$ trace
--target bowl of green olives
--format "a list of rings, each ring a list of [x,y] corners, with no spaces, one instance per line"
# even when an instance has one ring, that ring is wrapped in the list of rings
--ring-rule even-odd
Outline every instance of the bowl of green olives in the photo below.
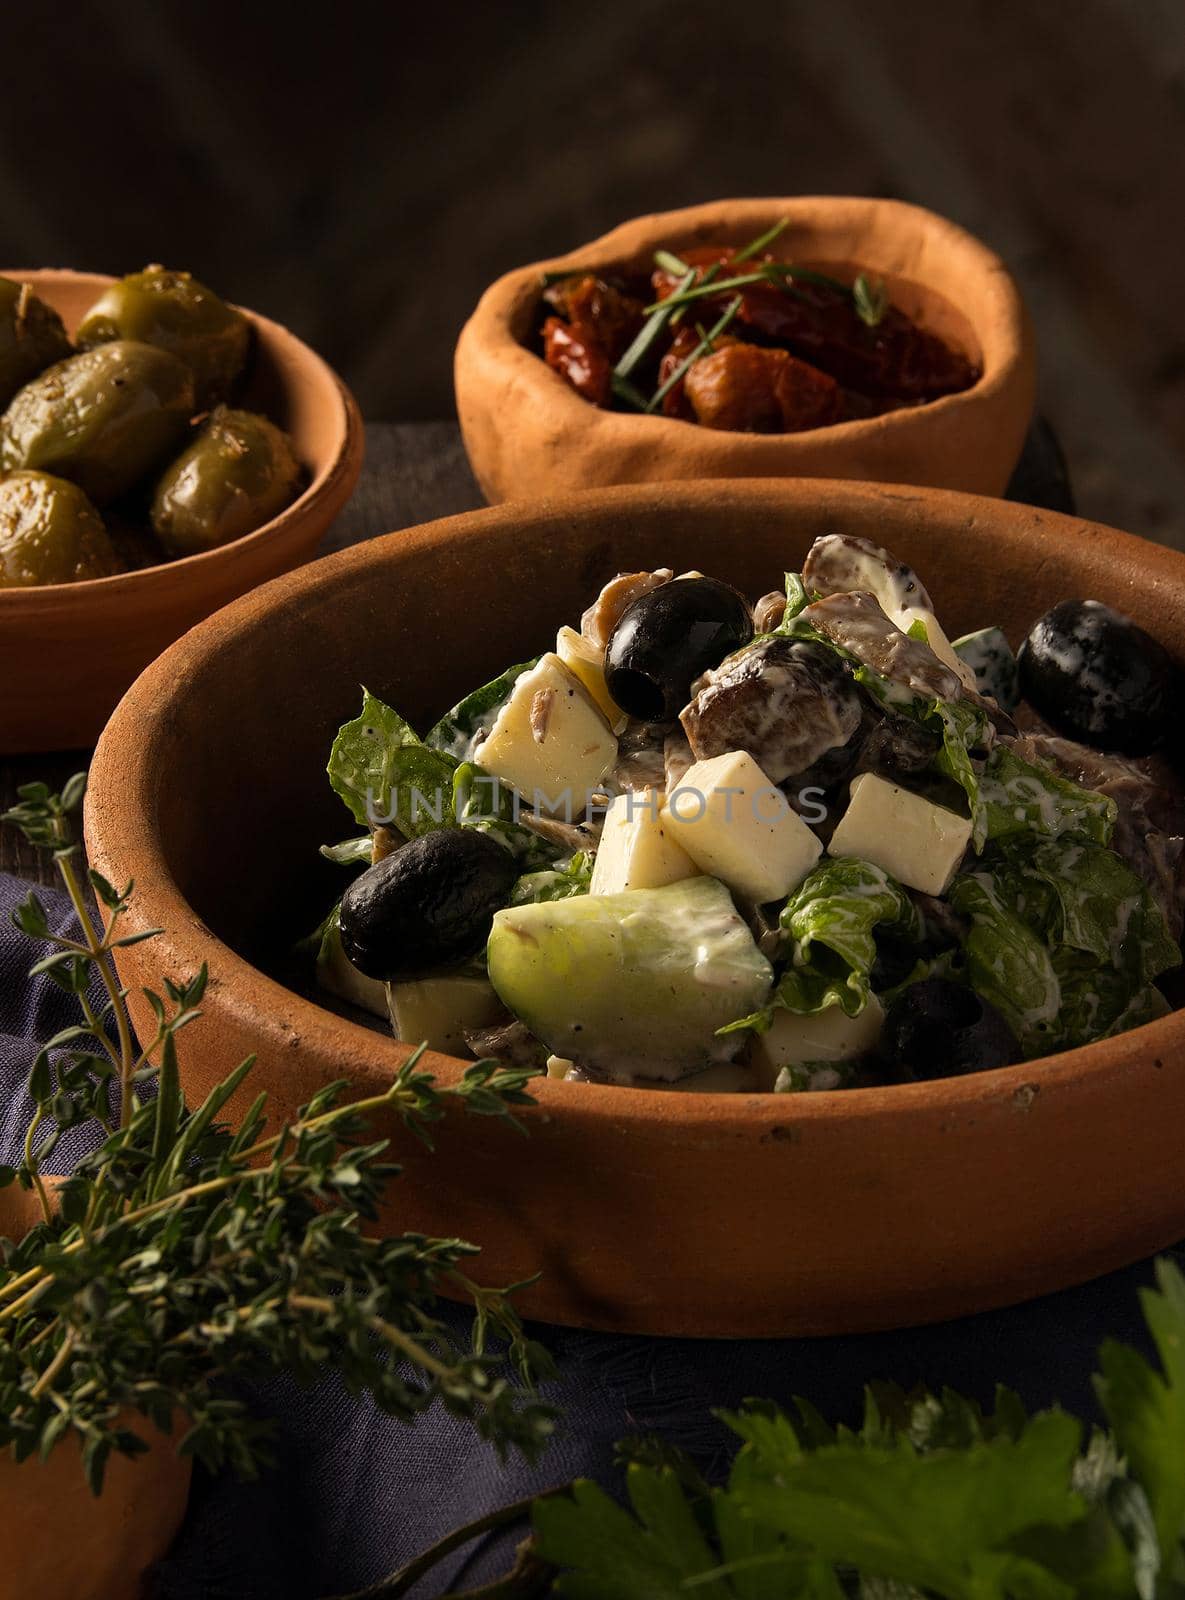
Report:
[[[153,265],[121,279],[60,268],[0,274],[0,683],[0,752],[12,753],[92,744],[121,695],[146,665],[193,624],[260,583],[311,558],[325,532],[350,496],[362,465],[363,433],[357,406],[341,380],[316,353],[276,322],[226,302],[190,274]]]

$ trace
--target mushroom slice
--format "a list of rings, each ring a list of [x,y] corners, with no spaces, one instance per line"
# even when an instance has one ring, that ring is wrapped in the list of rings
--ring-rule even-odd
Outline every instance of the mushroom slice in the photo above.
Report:
[[[665,568],[652,572],[637,572],[617,575],[604,586],[595,602],[582,614],[581,633],[596,648],[603,652],[619,620],[629,606],[642,595],[672,580],[674,570]]]
[[[748,752],[769,780],[776,784],[806,769],[828,751],[846,745],[861,722],[862,708],[859,693],[838,657],[817,644],[772,637],[744,648],[698,680],[697,691],[680,718],[696,760],[705,760],[734,751]]]
[[[902,632],[890,619],[873,593],[853,591],[834,593],[807,606],[800,615],[827,639],[885,678],[906,697],[922,696],[951,702],[963,698],[964,688],[961,677],[938,657],[929,645]]]
[[[957,673],[965,688],[975,689],[974,674],[959,658],[936,617],[931,599],[916,572],[892,553],[869,540],[852,535],[834,534],[818,538],[808,553],[802,573],[808,591],[823,596],[860,590],[874,595],[891,622],[904,633],[919,622],[925,627],[927,641],[940,660]]]

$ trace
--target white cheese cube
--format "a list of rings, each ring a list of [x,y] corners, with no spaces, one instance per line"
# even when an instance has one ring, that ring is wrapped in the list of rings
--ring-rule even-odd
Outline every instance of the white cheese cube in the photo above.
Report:
[[[543,656],[534,668],[520,676],[486,737],[474,752],[474,760],[486,771],[517,792],[531,808],[571,820],[584,815],[589,799],[617,756],[617,739],[585,687],[553,652]]]
[[[556,655],[583,685],[594,702],[605,716],[615,733],[619,733],[629,720],[612,699],[607,687],[604,668],[604,653],[573,628],[564,625],[557,634]]]
[[[672,835],[672,829],[660,810],[665,796],[657,789],[627,792],[616,797],[607,809],[591,876],[590,895],[612,894],[628,890],[655,888],[696,876],[700,870]]]
[[[877,1045],[884,1019],[884,1010],[877,996],[871,995],[864,1009],[856,1017],[848,1017],[841,1007],[833,1005],[817,1013],[802,1015],[784,1010],[776,1010],[770,1028],[763,1034],[754,1035],[749,1053],[750,1063],[760,1077],[762,1089],[772,1090],[779,1073],[783,1068],[823,1062],[842,1061],[866,1054]]]
[[[859,776],[851,783],[849,807],[834,832],[828,848],[830,855],[856,857],[880,866],[902,884],[937,897],[946,891],[964,856],[972,834],[971,820],[870,772]]]
[[[488,1026],[503,1016],[503,1008],[487,979],[469,974],[447,973],[412,981],[390,983],[386,986],[390,1021],[395,1037],[414,1046],[426,1041],[430,1049],[463,1057],[471,1055],[463,1031]]]
[[[721,880],[737,894],[759,903],[783,898],[801,882],[822,853],[822,844],[747,752],[730,752],[692,765],[666,801],[662,815],[680,845],[703,872]]]

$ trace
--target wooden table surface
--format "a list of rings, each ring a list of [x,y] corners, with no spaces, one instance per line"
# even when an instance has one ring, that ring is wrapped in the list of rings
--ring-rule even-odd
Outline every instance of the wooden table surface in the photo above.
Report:
[[[468,466],[456,424],[452,422],[368,424],[366,464],[353,500],[326,537],[322,555],[374,536],[483,505],[483,499]],[[1059,448],[1049,428],[1038,422],[1010,490],[1014,498],[1064,509],[1071,509]],[[0,813],[14,801],[19,785],[42,779],[56,788],[88,764],[90,751],[74,751],[0,758]],[[53,880],[53,869],[28,847],[13,828],[0,828],[0,870],[42,882]]]

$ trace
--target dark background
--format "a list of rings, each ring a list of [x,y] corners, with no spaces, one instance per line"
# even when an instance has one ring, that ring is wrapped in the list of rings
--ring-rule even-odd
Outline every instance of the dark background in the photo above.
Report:
[[[0,99],[0,217],[10,266],[69,265],[121,273],[155,260],[191,269],[226,296],[274,315],[319,347],[353,386],[369,419],[441,418],[451,414],[451,351],[457,330],[486,282],[509,267],[571,246],[634,214],[726,195],[843,192],[902,196],[950,214],[1001,250],[1023,283],[1041,336],[1042,402],[1063,436],[1083,512],[1185,548],[1185,16],[1184,0],[628,0],[581,7],[524,3],[253,5],[228,1],[81,0],[4,9],[4,92]]]

